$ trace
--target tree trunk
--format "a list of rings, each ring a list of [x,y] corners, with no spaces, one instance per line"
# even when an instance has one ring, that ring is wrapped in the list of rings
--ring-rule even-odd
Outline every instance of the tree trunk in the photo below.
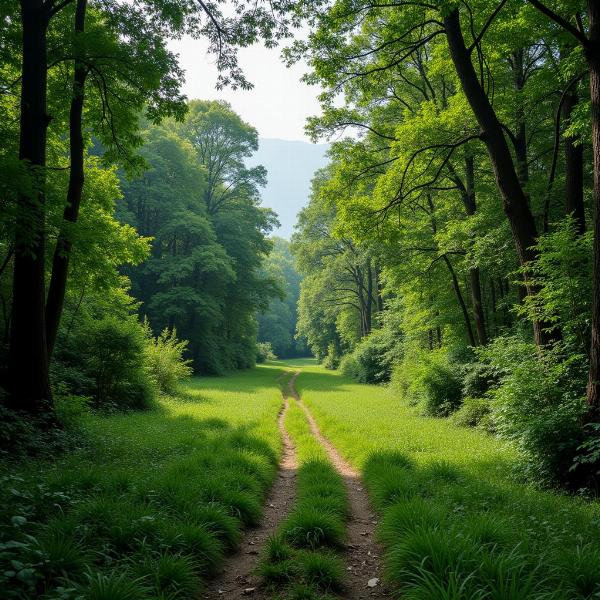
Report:
[[[77,223],[84,185],[84,144],[82,126],[85,84],[87,73],[87,68],[81,60],[75,59],[69,120],[70,148],[70,171],[67,195],[63,218],[67,226]],[[46,339],[49,359],[54,349],[64,303],[72,244],[69,233],[68,228],[63,227],[59,233],[53,257],[52,273],[49,286],[46,308]],[[87,0],[77,0],[75,16],[75,39],[84,32]],[[75,48],[80,50],[76,41]]]
[[[482,136],[487,148],[498,188],[502,198],[504,211],[508,219],[520,263],[523,267],[537,256],[532,247],[536,243],[537,231],[532,213],[528,205],[527,199],[516,172],[514,163],[501,126],[496,114],[479,82],[471,60],[471,55],[465,44],[459,20],[459,12],[455,8],[443,18],[451,57],[461,83],[462,88],[482,131]],[[545,345],[553,339],[544,328],[544,324],[534,320],[534,336],[537,345]],[[536,290],[526,276],[525,281],[527,293],[532,295]]]
[[[369,258],[367,261],[367,279],[366,302],[366,335],[370,334],[372,327],[373,298],[373,270],[371,266],[371,261]]]
[[[49,414],[51,410],[51,395],[49,381],[44,309],[45,297],[44,267],[45,263],[45,189],[46,141],[49,120],[46,104],[47,82],[47,34],[48,16],[42,0],[21,0],[22,38],[22,54],[19,159],[28,165],[33,182],[33,192],[27,193],[20,192],[17,198],[18,208],[16,220],[12,300],[13,304],[8,362],[7,387],[10,396],[9,403],[13,408],[41,416]]]
[[[522,185],[525,185],[529,179],[528,161],[527,156],[528,152],[527,135],[525,112],[525,108],[523,104],[522,93],[525,84],[524,65],[524,50],[520,49],[512,54],[512,66],[514,78],[514,86],[517,97],[517,104],[515,116],[515,132],[514,143],[516,159],[516,171]]]
[[[478,267],[474,267],[469,270],[470,285],[474,320],[477,332],[478,341],[480,345],[486,345],[487,343],[484,308],[482,300],[482,295],[480,277],[480,272]],[[473,216],[476,211],[476,202],[474,176],[474,160],[472,156],[467,156],[465,160],[466,186],[463,200],[465,206],[465,210],[468,216]]]
[[[565,213],[572,215],[576,223],[578,232],[582,235],[585,231],[585,221],[583,183],[583,147],[581,143],[576,144],[575,141],[581,141],[568,136],[564,136],[565,170]],[[562,108],[562,121],[565,128],[570,124],[571,117],[578,100],[577,91],[572,91],[565,96]]]
[[[587,391],[587,400],[589,408],[588,419],[595,421],[600,420],[600,3],[596,0],[588,0],[589,36],[589,45],[586,50],[590,79],[592,145],[594,180],[593,198],[594,216],[593,272],[592,279],[593,286],[590,357],[589,377]]]
[[[469,343],[472,346],[477,346],[476,341],[474,336],[469,314],[466,304],[464,300],[456,274],[452,265],[445,253],[442,257],[450,272],[452,280],[453,288],[455,292],[459,306],[463,315]]]

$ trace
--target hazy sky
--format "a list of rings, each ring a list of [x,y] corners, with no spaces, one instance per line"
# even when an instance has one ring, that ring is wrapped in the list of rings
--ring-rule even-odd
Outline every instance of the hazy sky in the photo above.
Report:
[[[217,72],[214,62],[214,57],[207,55],[205,41],[188,38],[173,42],[169,46],[180,55],[180,63],[186,73],[186,83],[183,90],[189,98],[210,99],[222,99],[228,101],[236,112],[257,129],[260,137],[309,141],[304,132],[306,117],[319,113],[319,106],[316,98],[319,92],[319,88],[301,83],[300,78],[306,70],[306,64],[297,64],[288,69],[279,59],[280,49],[267,49],[260,45],[239,49],[239,61],[248,80],[254,84],[254,88],[250,91],[225,89],[215,90]]]

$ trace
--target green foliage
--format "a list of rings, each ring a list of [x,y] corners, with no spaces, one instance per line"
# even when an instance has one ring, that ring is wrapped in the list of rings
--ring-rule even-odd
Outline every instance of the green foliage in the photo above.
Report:
[[[490,417],[492,413],[492,404],[490,400],[486,398],[481,398],[465,397],[459,409],[452,414],[452,422],[459,426],[468,427],[473,427],[480,426],[485,429],[489,430],[493,430],[493,421]]]
[[[273,348],[270,342],[257,342],[257,353],[256,362],[260,364],[268,361],[277,360],[278,356],[274,353]]]
[[[571,351],[579,353],[586,351],[589,343],[589,315],[591,294],[591,268],[593,235],[591,231],[580,236],[573,218],[568,217],[556,224],[553,232],[540,236],[536,247],[539,253],[537,259],[529,264],[526,271],[538,288],[536,294],[527,296],[521,311],[531,319],[541,319],[561,330],[564,342]]]
[[[394,340],[390,340],[389,332],[385,329],[377,329],[357,344],[351,354],[345,356],[342,360],[340,366],[342,373],[357,382],[375,384],[389,382],[395,357],[394,353],[395,349]]]
[[[540,482],[568,481],[572,474],[571,468],[579,445],[584,441],[581,420],[585,411],[585,400],[579,383],[584,375],[580,358],[576,356],[564,357],[559,346],[540,354],[532,343],[523,341],[516,336],[496,339],[481,355],[499,374],[499,385],[490,391],[493,404],[493,417],[498,433],[514,441],[521,450],[526,474],[533,480]]]
[[[147,340],[145,347],[145,362],[152,378],[161,393],[172,394],[176,392],[178,383],[192,374],[191,360],[184,358],[188,344],[187,340],[182,341],[178,340],[176,330],[165,329],[155,339],[151,334],[147,320],[144,324]]]
[[[283,358],[305,354],[307,350],[303,342],[294,338],[296,331],[297,317],[297,307],[300,290],[300,277],[295,268],[288,241],[278,237],[273,238],[274,247],[263,267],[271,279],[278,280],[285,294],[285,298],[275,298],[271,300],[266,311],[258,315],[258,322],[259,326],[258,337],[259,342],[270,342],[276,355]]]
[[[224,551],[237,548],[244,522],[257,522],[255,513],[250,520],[248,507],[259,511],[275,474],[280,439],[275,420],[282,400],[274,382],[282,369],[268,366],[222,380],[216,390],[213,380],[188,380],[186,398],[159,397],[160,410],[152,411],[89,415],[86,419],[86,441],[67,455],[44,455],[44,461],[16,464],[0,475],[0,588],[5,598],[108,598],[195,598],[205,581],[222,566]],[[256,424],[250,433],[246,427],[250,419]]]
[[[393,389],[397,391],[406,402],[419,405],[424,414],[431,416],[447,416],[456,410],[460,405],[462,397],[462,384],[458,370],[458,365],[450,362],[446,353],[441,351],[427,353],[423,352],[415,355],[406,354],[404,361],[396,366],[393,373],[392,382]]]
[[[331,342],[327,347],[327,352],[323,359],[322,363],[324,367],[330,370],[335,370],[340,366],[341,358],[339,351],[335,343]]]
[[[113,316],[108,316],[88,323],[74,334],[72,342],[74,351],[83,358],[82,372],[93,381],[93,387],[85,392],[92,396],[96,407],[104,409],[148,409],[152,404],[154,396],[154,386],[145,361],[146,342],[144,329],[134,316],[123,320]]]
[[[141,267],[129,271],[135,296],[142,301],[141,311],[148,319],[153,330],[176,329],[183,338],[189,341],[188,352],[195,370],[203,373],[222,374],[228,370],[253,366],[256,358],[257,313],[265,309],[272,298],[282,294],[272,274],[263,272],[262,266],[272,247],[267,235],[276,221],[272,212],[259,206],[258,188],[266,181],[263,167],[245,168],[245,162],[257,148],[257,133],[223,102],[192,101],[188,106],[188,113],[182,123],[169,122],[167,127],[150,126],[145,130],[146,143],[140,152],[150,167],[143,175],[123,182],[125,201],[119,208],[119,217],[145,235],[153,237],[151,258]]]

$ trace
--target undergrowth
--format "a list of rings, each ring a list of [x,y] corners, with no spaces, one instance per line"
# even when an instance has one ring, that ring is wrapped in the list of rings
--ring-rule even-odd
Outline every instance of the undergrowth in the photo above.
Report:
[[[420,416],[381,387],[354,384],[344,377],[315,366],[305,366],[298,382],[303,391],[303,397],[324,433],[349,461],[362,471],[371,500],[379,515],[378,537],[385,549],[384,563],[387,580],[403,599],[421,600],[498,599],[557,600],[600,598],[600,506],[598,502],[551,491],[535,489],[516,479],[514,470],[520,459],[513,447],[481,432],[457,427],[448,421]]]
[[[274,382],[280,368],[267,366],[219,379],[193,379],[187,384],[184,398],[163,398],[156,409],[146,412],[87,417],[82,443],[66,457],[2,467],[0,474],[0,588],[2,598],[80,599],[93,600],[196,599],[205,580],[217,570],[225,553],[237,546],[243,527],[259,522],[264,496],[275,474],[280,442],[275,420],[282,400]]]
[[[297,477],[297,500],[291,512],[281,525],[275,535],[267,541],[257,570],[261,578],[275,598],[292,600],[326,598],[341,591],[345,572],[343,564],[338,555],[346,536],[345,522],[348,510],[346,490],[342,479],[328,459],[324,449],[312,434],[303,411],[296,401],[290,400],[285,424],[296,448],[299,466]]]

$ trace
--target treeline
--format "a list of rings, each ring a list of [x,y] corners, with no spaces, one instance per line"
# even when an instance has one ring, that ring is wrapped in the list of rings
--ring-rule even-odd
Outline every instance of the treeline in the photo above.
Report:
[[[183,73],[167,44],[183,34],[204,35],[217,56],[222,83],[249,86],[236,61],[235,48],[258,36],[267,36],[274,20],[255,7],[224,18],[217,5],[149,0],[134,4],[80,0],[25,0],[4,2],[0,9],[0,204],[0,403],[4,421],[53,428],[59,412],[85,398],[99,406],[147,407],[157,389],[172,391],[174,379],[189,372],[188,362],[199,372],[217,373],[254,364],[256,357],[257,313],[282,294],[278,284],[264,272],[262,264],[272,245],[267,236],[276,218],[259,206],[258,187],[265,182],[264,168],[245,168],[245,161],[257,147],[257,132],[222,103],[187,102],[181,91]]]
[[[308,56],[312,68],[308,79],[323,86],[323,116],[311,119],[309,129],[315,138],[336,134],[330,165],[315,178],[311,202],[301,215],[292,246],[302,275],[299,327],[314,353],[330,367],[339,367],[361,382],[391,382],[396,393],[432,416],[452,416],[459,423],[483,427],[517,443],[529,479],[596,489],[600,462],[599,343],[600,245],[597,213],[600,197],[600,121],[598,87],[600,16],[596,2],[550,3],[512,1],[446,4],[401,1],[383,6],[344,1],[322,8],[309,41],[295,45],[296,56]],[[338,140],[349,126],[360,133]]]
[[[141,235],[152,238],[150,255],[144,263],[127,271],[132,283],[132,295],[141,301],[139,312],[148,319],[154,330],[175,329],[179,336],[189,341],[189,354],[197,373],[221,374],[228,370],[253,366],[256,359],[257,313],[266,311],[271,298],[282,295],[279,281],[264,270],[262,265],[272,246],[267,236],[276,222],[276,216],[271,210],[260,207],[259,187],[267,181],[264,167],[247,168],[244,163],[258,147],[257,131],[245,123],[225,103],[192,101],[182,123],[170,120],[159,126],[149,127],[144,133],[147,140],[139,153],[148,166],[140,177],[122,181],[124,201],[117,212],[120,220],[133,226]]]
[[[302,356],[307,356],[309,352],[304,339],[296,336],[298,314],[298,305],[301,277],[297,271],[290,248],[290,243],[283,238],[272,237],[274,246],[263,267],[265,275],[277,282],[284,295],[272,298],[266,310],[258,314],[258,341],[262,344],[268,344],[265,349],[279,358],[286,358]]]

